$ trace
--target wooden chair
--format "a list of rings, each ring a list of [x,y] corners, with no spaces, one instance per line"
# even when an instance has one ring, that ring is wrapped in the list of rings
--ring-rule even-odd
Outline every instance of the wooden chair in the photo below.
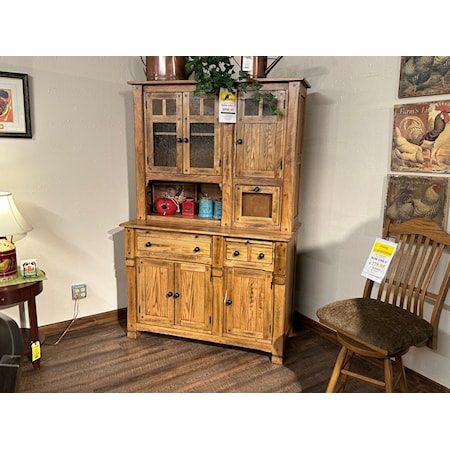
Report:
[[[426,218],[414,218],[398,225],[387,220],[382,236],[387,239],[392,238],[399,244],[385,279],[379,284],[367,279],[362,297],[337,301],[317,309],[317,315],[320,322],[336,331],[338,340],[342,347],[339,353],[327,387],[327,392],[343,392],[348,376],[385,388],[385,392],[393,392],[398,385],[401,392],[407,392],[407,383],[402,358],[412,346],[427,346],[433,349],[437,348],[437,332],[440,315],[450,284],[450,261],[443,274],[439,263],[446,247],[450,245],[450,235],[435,222]],[[384,366],[384,380],[379,380],[351,371],[351,363],[354,355],[381,360]]]

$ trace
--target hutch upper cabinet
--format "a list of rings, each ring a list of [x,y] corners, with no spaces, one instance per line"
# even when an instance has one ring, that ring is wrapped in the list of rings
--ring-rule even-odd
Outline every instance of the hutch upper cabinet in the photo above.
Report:
[[[284,79],[260,79],[262,100],[256,105],[251,89],[246,93],[238,92],[236,123],[219,123],[219,99],[214,95],[194,96],[195,80],[129,82],[133,89],[134,105],[137,220],[124,222],[128,293],[128,337],[135,338],[142,332],[153,332],[255,349],[270,353],[273,363],[282,363],[285,341],[292,327],[297,232],[300,225],[300,195],[304,114],[308,83],[302,78]],[[280,114],[269,111],[264,95],[267,91],[273,94]],[[210,215],[201,213],[202,202],[211,206]],[[158,202],[173,202],[167,210],[158,208]]]

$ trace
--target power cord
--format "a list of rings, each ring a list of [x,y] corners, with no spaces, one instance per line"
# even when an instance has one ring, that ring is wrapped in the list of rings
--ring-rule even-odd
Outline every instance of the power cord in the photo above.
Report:
[[[70,328],[76,320],[78,315],[79,309],[79,299],[76,299],[74,305],[74,315],[72,320],[61,335],[58,339],[53,345],[58,345],[59,343],[69,330]]]

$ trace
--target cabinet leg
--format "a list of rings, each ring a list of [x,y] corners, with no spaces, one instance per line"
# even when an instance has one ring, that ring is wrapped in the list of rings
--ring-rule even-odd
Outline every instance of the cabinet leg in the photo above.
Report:
[[[131,339],[136,339],[140,336],[140,332],[138,331],[134,331],[128,330],[127,333],[127,337]]]
[[[272,354],[271,360],[272,364],[276,364],[281,365],[283,364],[283,356]]]

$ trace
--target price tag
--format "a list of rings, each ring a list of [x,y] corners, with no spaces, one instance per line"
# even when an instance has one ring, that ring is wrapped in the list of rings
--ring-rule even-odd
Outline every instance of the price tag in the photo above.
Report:
[[[31,343],[31,358],[32,362],[33,362],[41,358],[41,351],[40,342],[38,341]]]
[[[221,88],[219,98],[219,122],[226,123],[236,123],[237,99],[236,94],[227,90],[228,89]]]
[[[377,238],[373,246],[370,254],[366,262],[365,266],[361,275],[376,282],[380,282],[384,279],[397,247],[397,243],[382,239]]]

